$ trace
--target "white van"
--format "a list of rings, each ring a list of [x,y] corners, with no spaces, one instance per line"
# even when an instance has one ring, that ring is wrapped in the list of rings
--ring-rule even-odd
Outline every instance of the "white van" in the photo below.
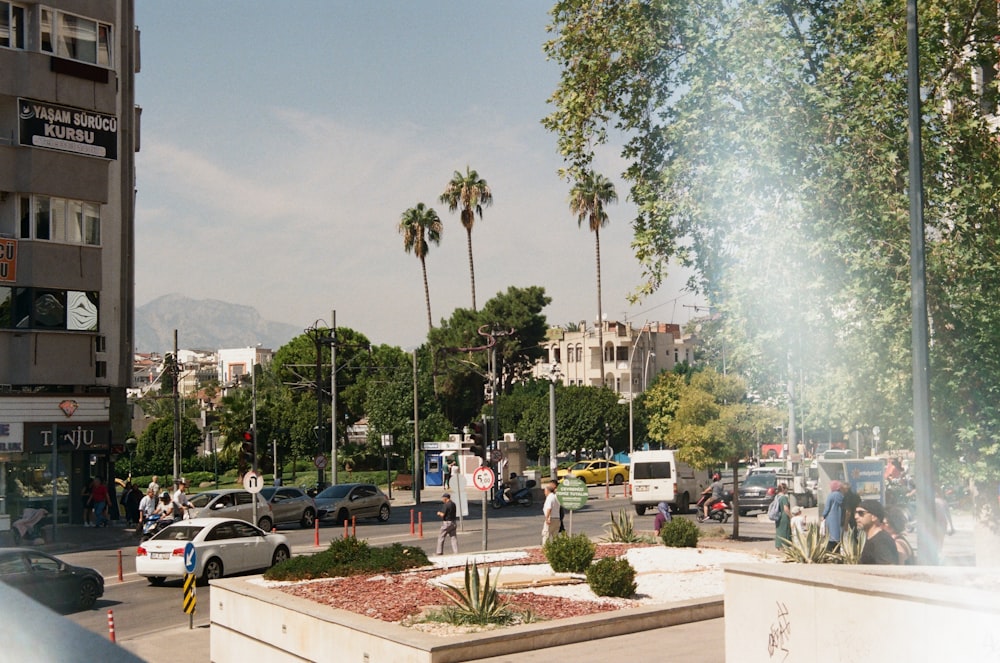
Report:
[[[659,502],[665,501],[671,504],[672,512],[676,514],[688,513],[691,504],[697,501],[703,488],[708,485],[707,478],[702,486],[697,480],[695,470],[687,464],[676,461],[674,450],[633,451],[630,461],[630,475],[631,501],[638,515],[643,515],[648,508],[654,509]]]

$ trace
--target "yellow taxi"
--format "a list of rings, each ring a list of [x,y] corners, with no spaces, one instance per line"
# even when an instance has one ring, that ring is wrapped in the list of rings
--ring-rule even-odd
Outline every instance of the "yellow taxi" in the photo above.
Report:
[[[629,478],[629,466],[617,462],[601,459],[594,460],[578,462],[566,469],[558,470],[558,477],[560,481],[571,473],[575,478],[583,479],[588,485],[595,484],[602,484],[609,482],[615,485],[621,485],[627,482]]]

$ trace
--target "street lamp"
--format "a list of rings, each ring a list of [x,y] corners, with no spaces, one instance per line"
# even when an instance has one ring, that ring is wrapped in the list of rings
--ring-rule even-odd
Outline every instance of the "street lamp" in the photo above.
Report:
[[[651,358],[657,357],[655,352],[648,352],[647,354],[643,372],[643,391],[648,390],[648,369],[650,357]]]
[[[549,394],[550,418],[550,480],[556,480],[558,473],[557,463],[556,428],[555,397],[555,383],[561,379],[561,371],[558,363],[554,362],[550,364],[547,377],[550,382]]]
[[[629,454],[631,455],[634,450],[634,436],[633,407],[632,403],[633,399],[633,362],[635,353],[639,346],[638,342],[644,332],[647,334],[647,339],[650,339],[649,324],[647,319],[637,336],[630,352],[628,364],[629,372],[629,390],[628,394],[629,412]],[[645,367],[643,373],[643,388],[645,391]],[[656,356],[651,352],[647,354],[646,362],[648,366],[649,355]]]

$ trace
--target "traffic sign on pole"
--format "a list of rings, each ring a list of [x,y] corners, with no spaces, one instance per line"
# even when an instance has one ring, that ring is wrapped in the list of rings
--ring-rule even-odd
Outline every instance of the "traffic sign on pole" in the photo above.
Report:
[[[473,471],[472,478],[473,486],[481,491],[487,491],[491,489],[495,482],[495,475],[492,469],[486,466],[480,466]]]
[[[264,485],[263,478],[259,473],[250,471],[244,475],[243,482],[244,488],[251,493],[260,493]]]

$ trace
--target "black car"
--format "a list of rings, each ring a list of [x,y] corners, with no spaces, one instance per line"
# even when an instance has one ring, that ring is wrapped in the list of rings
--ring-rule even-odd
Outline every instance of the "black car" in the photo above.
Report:
[[[71,565],[45,553],[27,548],[0,549],[0,581],[19,590],[28,596],[52,608],[83,610],[91,609],[104,592],[104,579],[96,570]]]
[[[777,493],[778,475],[774,472],[754,472],[745,478],[739,485],[738,498],[738,507],[740,515],[746,515],[751,511],[757,510],[766,511]]]

